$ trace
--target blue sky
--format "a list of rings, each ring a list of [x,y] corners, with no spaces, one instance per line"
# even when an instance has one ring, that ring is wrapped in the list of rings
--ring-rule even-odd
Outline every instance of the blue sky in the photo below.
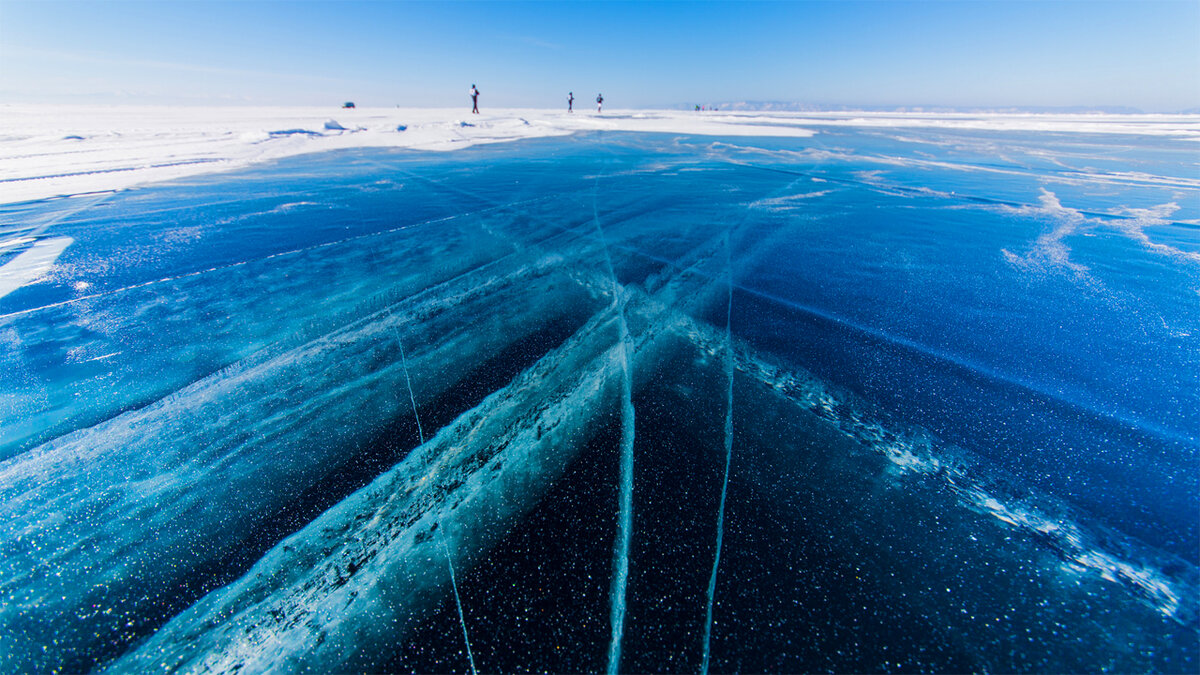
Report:
[[[850,1],[738,2],[261,2],[0,0],[0,102],[60,102],[326,105],[352,99],[362,106],[462,106],[471,83],[480,85],[482,107],[559,107],[570,90],[583,102],[602,92],[612,108],[744,100],[794,101],[829,106],[1129,106],[1156,113],[1200,107],[1200,0],[854,2]]]

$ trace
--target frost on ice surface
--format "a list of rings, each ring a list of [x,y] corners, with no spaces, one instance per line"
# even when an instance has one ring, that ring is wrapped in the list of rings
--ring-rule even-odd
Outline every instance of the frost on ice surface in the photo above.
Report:
[[[1067,154],[1022,130],[893,124],[867,118],[869,133],[834,119],[805,119],[805,134],[739,139],[601,131],[448,153],[347,149],[118,192],[4,205],[0,216],[0,580],[0,670],[365,671],[840,671],[1193,670],[1198,657],[1197,370],[1186,336],[1200,334],[1193,305],[1200,278],[1186,224],[1200,218],[1175,136],[1089,136]],[[268,126],[250,144],[326,142],[396,132],[395,120],[339,119],[345,127],[271,137],[269,131],[321,129],[322,118]],[[504,120],[484,117],[472,128],[416,119],[405,134],[507,134]],[[1053,274],[1030,261],[1077,265],[1088,274]],[[737,126],[737,116],[709,116],[704,124]],[[523,113],[516,125],[539,129],[539,117]],[[627,123],[666,124],[651,114]]]
[[[0,298],[22,287],[38,281],[49,273],[55,261],[73,241],[70,237],[58,237],[37,241],[0,267]],[[16,248],[30,241],[17,239],[0,245],[6,248]]]

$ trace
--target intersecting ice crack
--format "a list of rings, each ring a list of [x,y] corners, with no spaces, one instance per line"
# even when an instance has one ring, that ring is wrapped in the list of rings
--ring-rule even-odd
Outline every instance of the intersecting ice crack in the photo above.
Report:
[[[445,565],[431,567],[425,550],[435,523],[446,531],[446,543],[467,566],[499,533],[476,523],[507,522],[527,510],[560,472],[594,428],[594,417],[621,400],[623,364],[615,308],[610,304],[571,337],[506,386],[444,428],[392,469],[269,552],[243,579],[214,593],[162,628],[136,651],[114,664],[117,669],[162,662],[201,671],[219,671],[295,660],[322,668],[352,668],[345,654],[329,645],[368,638],[385,623],[392,641],[409,628],[436,589],[447,581]],[[639,331],[630,330],[631,370],[635,372],[662,358],[662,342],[681,312],[703,305],[711,297],[715,275],[678,272],[656,282],[659,297],[681,299],[667,306],[634,292],[628,310],[638,316]],[[612,279],[584,272],[578,276],[607,291]],[[373,579],[406,578],[404,588],[380,588]],[[353,615],[392,616],[391,622],[354,622]],[[696,255],[696,265],[706,265],[712,254]]]

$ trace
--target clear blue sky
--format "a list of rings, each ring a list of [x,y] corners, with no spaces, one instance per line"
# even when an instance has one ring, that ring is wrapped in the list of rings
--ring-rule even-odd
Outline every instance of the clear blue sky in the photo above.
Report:
[[[742,2],[265,2],[0,0],[0,102],[221,103],[324,105],[354,99],[359,105],[462,106],[471,83],[480,85],[482,107],[559,107],[570,90],[583,102],[602,92],[612,108],[740,100],[796,101],[821,105],[1061,106],[1130,106],[1153,112],[1200,108],[1200,0],[855,2],[848,1]]]

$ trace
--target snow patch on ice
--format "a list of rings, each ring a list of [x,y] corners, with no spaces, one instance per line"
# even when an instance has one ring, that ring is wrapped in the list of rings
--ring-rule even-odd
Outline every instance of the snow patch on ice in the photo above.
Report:
[[[1128,219],[1113,220],[1109,224],[1150,251],[1172,257],[1200,264],[1200,252],[1186,251],[1164,244],[1154,242],[1145,231],[1147,227],[1170,225],[1170,216],[1181,208],[1175,201],[1148,208],[1124,208],[1118,211]]]
[[[0,267],[0,298],[22,287],[39,281],[47,275],[59,257],[74,241],[71,237],[58,237],[38,241]],[[8,247],[17,246],[13,242]]]
[[[1016,216],[1049,222],[1053,228],[1038,237],[1027,254],[1022,256],[1003,248],[1001,252],[1009,263],[1032,270],[1042,271],[1055,267],[1064,268],[1082,278],[1088,278],[1088,268],[1070,259],[1070,248],[1066,242],[1069,237],[1098,228],[1114,229],[1154,253],[1193,263],[1200,263],[1200,253],[1181,249],[1153,241],[1145,230],[1150,227],[1171,225],[1170,217],[1181,208],[1175,201],[1147,208],[1124,207],[1113,211],[1111,216],[1089,216],[1076,209],[1064,206],[1054,193],[1042,187],[1038,206],[989,205],[985,208]]]
[[[997,206],[1001,211],[1016,216],[1050,222],[1052,229],[1040,235],[1033,244],[1029,253],[1024,256],[1018,256],[1007,250],[1001,250],[1008,261],[1013,264],[1035,270],[1043,270],[1055,267],[1065,268],[1081,277],[1087,274],[1087,267],[1070,261],[1070,249],[1064,240],[1073,234],[1088,220],[1078,210],[1064,207],[1053,192],[1040,187],[1039,206],[1027,205],[1017,207],[1006,205]]]
[[[774,212],[785,212],[805,209],[804,202],[822,197],[831,194],[831,189],[779,197],[765,198],[750,203],[748,207]]]
[[[0,241],[0,252],[2,252],[6,249],[24,246],[25,245],[34,241],[34,238],[28,237],[21,237],[12,239]]]

